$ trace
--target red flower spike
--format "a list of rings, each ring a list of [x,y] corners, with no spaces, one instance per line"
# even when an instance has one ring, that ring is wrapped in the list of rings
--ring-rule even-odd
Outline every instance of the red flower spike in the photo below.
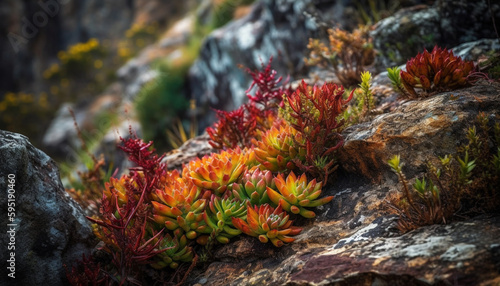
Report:
[[[270,57],[268,64],[264,68],[264,64],[262,62],[262,71],[257,71],[259,70],[253,71],[247,69],[247,72],[251,75],[253,79],[252,83],[247,91],[247,96],[252,103],[260,104],[263,110],[275,109],[282,104],[283,94],[290,94],[291,90],[283,87],[288,83],[288,79],[280,85],[282,77],[275,79],[277,72],[271,69],[271,64],[274,57]],[[254,95],[249,94],[249,93],[255,85],[257,88]]]
[[[220,149],[226,147],[230,148],[250,146],[250,138],[254,137],[256,130],[256,125],[257,123],[255,115],[252,113],[246,112],[245,106],[241,106],[239,109],[229,112],[218,110],[216,111],[219,121],[212,127],[207,128],[207,132],[211,139],[210,143],[213,148]]]
[[[276,71],[271,69],[272,57],[267,66],[262,65],[262,71],[251,71],[247,69],[254,80],[246,92],[249,99],[248,103],[243,105],[235,111],[228,112],[219,110],[217,111],[218,122],[206,129],[211,139],[210,144],[217,149],[241,147],[251,147],[251,139],[255,138],[259,139],[262,133],[271,127],[273,122],[276,120],[278,107],[283,105],[282,96],[291,93],[290,88],[286,89],[281,83],[282,77],[276,78]],[[256,86],[255,96],[247,93]]]
[[[142,181],[147,182],[146,190],[147,194],[146,200],[149,201],[149,196],[152,191],[158,187],[156,178],[159,178],[165,175],[166,169],[166,164],[161,162],[164,156],[157,156],[155,153],[155,149],[151,148],[153,142],[146,143],[137,138],[133,138],[125,139],[121,138],[122,142],[122,146],[117,146],[128,155],[129,160],[137,165],[137,167],[131,168],[131,177],[136,177],[141,174],[143,180],[136,180],[136,183],[142,184]],[[143,189],[140,184],[139,189]]]

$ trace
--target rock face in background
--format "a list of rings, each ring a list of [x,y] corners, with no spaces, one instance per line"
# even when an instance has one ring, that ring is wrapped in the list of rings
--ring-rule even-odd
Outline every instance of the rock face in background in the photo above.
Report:
[[[346,142],[339,161],[342,169],[337,170],[334,182],[324,187],[324,195],[335,195],[334,201],[315,210],[317,216],[314,222],[295,217],[296,224],[304,228],[292,244],[279,248],[260,243],[257,238],[243,237],[213,251],[215,262],[210,263],[205,270],[190,277],[189,285],[378,285],[497,285],[500,281],[500,247],[498,243],[500,232],[500,219],[498,215],[477,217],[444,225],[435,225],[423,227],[403,235],[396,228],[397,217],[387,212],[387,203],[383,200],[401,188],[396,177],[385,163],[392,155],[400,153],[405,164],[403,170],[410,181],[423,170],[424,160],[448,153],[455,153],[458,145],[466,139],[466,128],[471,127],[479,111],[483,111],[492,120],[498,120],[500,113],[500,87],[497,83],[491,84],[484,81],[476,86],[452,92],[438,94],[427,99],[404,102],[392,112],[376,116],[369,122],[353,126],[345,131]]]
[[[306,46],[310,37],[325,36],[325,29],[338,26],[344,28],[356,28],[353,20],[360,16],[353,13],[353,3],[349,1],[315,1],[311,0],[291,1],[278,1],[266,0],[258,3],[247,17],[231,23],[213,32],[206,40],[201,50],[200,56],[190,70],[190,82],[192,98],[196,99],[199,106],[204,107],[207,115],[201,125],[205,127],[215,120],[215,114],[209,108],[232,110],[246,100],[245,91],[249,86],[251,79],[239,65],[254,69],[259,68],[262,62],[266,63],[270,56],[274,56],[273,68],[282,76],[289,75],[293,78],[306,77],[308,72],[303,60],[308,52]],[[451,48],[463,43],[496,36],[494,31],[487,0],[477,2],[463,1],[440,0],[436,1],[400,1],[404,8],[394,15],[378,22],[372,34],[374,46],[379,53],[376,69],[383,70],[390,66],[402,64],[425,48],[431,49],[436,45]],[[491,11],[500,27],[500,4],[492,3]],[[350,19],[345,17],[350,14]]]
[[[82,258],[82,254],[89,254],[94,245],[93,236],[89,221],[84,217],[83,212],[79,205],[71,199],[62,186],[59,176],[59,172],[53,160],[45,154],[31,145],[27,138],[19,134],[4,131],[0,131],[0,187],[2,194],[0,201],[1,222],[3,231],[0,241],[3,247],[1,254],[2,266],[10,257],[10,251],[6,250],[10,241],[10,235],[6,235],[6,231],[12,229],[6,225],[15,223],[15,279],[8,278],[6,274],[2,274],[1,285],[67,285],[65,264],[69,267],[77,260]],[[8,221],[8,198],[7,194],[9,173],[15,176],[14,192],[15,200],[15,222]]]
[[[496,26],[500,28],[500,4],[491,0],[491,11],[487,0],[476,1],[458,0],[438,0],[431,6],[422,5],[400,10],[392,16],[382,20],[376,24],[375,28],[371,35],[374,41],[374,47],[379,51],[378,64],[381,68],[389,67],[402,64],[425,48],[430,50],[436,45],[441,47],[452,48],[461,44],[487,38],[493,39],[497,37],[492,20],[492,15],[496,22]]]
[[[247,67],[253,70],[260,67],[262,63],[266,64],[270,56],[274,56],[273,68],[277,70],[280,75],[296,75],[304,68],[303,57],[303,51],[310,35],[316,28],[302,13],[312,2],[308,0],[294,1],[275,1],[268,0],[257,3],[250,14],[215,31],[207,37],[203,45],[198,59],[191,68],[189,76],[192,98],[196,99],[198,105],[208,109],[208,107],[227,110],[232,110],[242,104],[251,81],[250,77],[239,65]],[[203,120],[209,124],[215,120],[212,112],[210,117]]]

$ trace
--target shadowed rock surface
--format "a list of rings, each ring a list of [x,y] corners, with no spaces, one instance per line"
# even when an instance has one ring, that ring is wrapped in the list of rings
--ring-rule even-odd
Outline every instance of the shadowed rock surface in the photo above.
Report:
[[[0,251],[2,264],[5,266],[11,252],[6,250],[10,238],[5,234],[9,223],[15,223],[15,279],[10,278],[3,274],[0,280],[2,285],[67,285],[65,264],[69,267],[84,254],[88,255],[94,246],[93,236],[89,221],[84,216],[81,208],[65,191],[60,181],[58,168],[53,160],[44,153],[32,146],[26,136],[0,130],[0,187],[2,194],[0,198],[0,212],[2,216],[0,220],[3,229],[0,241],[4,248]],[[9,221],[7,205],[8,175],[15,174],[15,218],[14,222]]]

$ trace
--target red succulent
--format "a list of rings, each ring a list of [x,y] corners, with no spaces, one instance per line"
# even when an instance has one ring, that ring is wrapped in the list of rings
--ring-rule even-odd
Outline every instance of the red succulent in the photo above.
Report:
[[[442,49],[436,46],[430,53],[426,50],[422,53],[417,54],[417,56],[409,60],[406,64],[406,71],[400,72],[402,82],[405,88],[409,92],[411,98],[416,98],[418,95],[414,88],[422,89],[427,94],[440,91],[451,90],[466,86],[470,83],[469,76],[477,69],[472,61],[463,61],[460,57],[456,57],[451,50]]]
[[[333,152],[342,146],[344,141],[340,133],[344,123],[339,117],[343,111],[347,108],[347,103],[353,98],[354,90],[352,91],[347,99],[343,100],[344,88],[332,83],[326,83],[320,87],[315,86],[311,88],[303,80],[296,91],[284,100],[286,104],[285,109],[291,126],[301,133],[303,138],[299,141],[295,140],[297,145],[306,149],[306,159],[304,163],[300,162],[296,160],[297,165],[304,171],[312,173],[313,175],[327,180],[328,175],[335,169],[334,164]]]
[[[264,64],[262,62],[262,71],[252,71],[249,69],[247,69],[248,73],[253,77],[253,81],[249,88],[246,92],[247,92],[247,96],[251,102],[257,103],[262,105],[264,109],[277,108],[282,102],[283,98],[283,94],[290,94],[291,92],[290,88],[286,89],[284,86],[288,81],[288,79],[280,85],[282,79],[281,75],[279,78],[275,79],[277,72],[276,70],[271,69],[271,64],[274,57],[270,57],[268,64],[264,68]],[[255,91],[254,95],[248,94],[254,86],[257,86],[257,90]]]
[[[210,144],[213,148],[221,149],[225,147],[230,148],[250,146],[250,139],[254,136],[257,122],[253,113],[246,112],[245,106],[241,106],[240,108],[229,112],[220,110],[216,110],[219,121],[212,127],[207,128],[207,132],[211,139]]]

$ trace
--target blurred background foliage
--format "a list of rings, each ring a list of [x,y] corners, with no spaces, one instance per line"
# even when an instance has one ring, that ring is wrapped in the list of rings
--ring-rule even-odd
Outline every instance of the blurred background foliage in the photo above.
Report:
[[[56,38],[56,42],[41,44],[49,47],[45,53],[43,61],[37,64],[30,82],[21,78],[19,83],[8,84],[4,81],[0,87],[0,129],[16,132],[28,136],[35,145],[43,149],[42,139],[60,107],[67,102],[79,105],[89,103],[103,94],[114,83],[120,80],[116,72],[122,67],[163,38],[176,22],[187,14],[193,14],[194,20],[190,32],[186,32],[188,38],[175,52],[175,56],[160,57],[152,62],[150,66],[158,77],[144,85],[132,103],[132,108],[137,114],[145,139],[154,140],[159,148],[164,151],[173,148],[169,142],[167,130],[172,127],[178,131],[179,127],[174,121],[189,129],[191,119],[189,111],[189,99],[186,81],[188,69],[197,57],[203,40],[211,31],[248,12],[253,0],[225,0],[201,1],[208,5],[203,12],[207,15],[200,15],[200,1],[185,1],[185,3],[172,3],[162,0],[136,1],[135,7],[129,7],[133,14],[124,14],[131,19],[117,21],[112,18],[124,13],[120,10],[108,12],[111,19],[107,20],[116,26],[115,31],[110,27],[103,27],[109,30],[99,33],[81,32],[65,39],[50,33],[57,29],[62,33],[59,21],[67,21],[58,14],[54,16],[55,20],[49,22],[46,29],[40,29],[34,40],[29,41],[22,53],[31,53],[39,43],[39,38],[48,39]],[[93,121],[98,122],[101,117],[111,117],[115,109],[103,110]],[[106,13],[106,7],[94,7],[96,13]],[[83,134],[86,142],[94,141],[91,134]],[[96,16],[96,24],[87,23],[88,27],[99,24],[99,20]],[[112,124],[106,124],[97,129],[110,128]],[[17,4],[13,2],[4,4],[15,8]],[[24,9],[41,7],[27,5]],[[61,5],[57,11],[67,8]],[[107,130],[98,130],[100,135]],[[12,47],[5,48],[9,53]]]

